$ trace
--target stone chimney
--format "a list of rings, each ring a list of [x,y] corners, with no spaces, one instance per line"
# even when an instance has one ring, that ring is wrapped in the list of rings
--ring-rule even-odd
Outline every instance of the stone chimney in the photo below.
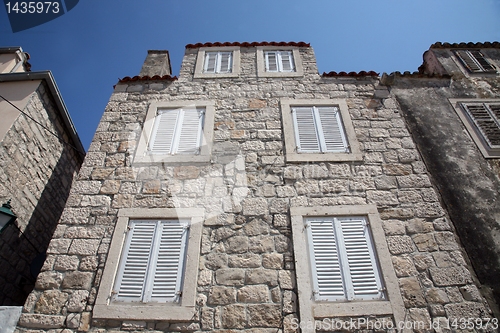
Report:
[[[148,50],[148,54],[141,69],[140,76],[148,76],[152,77],[155,75],[163,76],[166,75],[171,75],[171,67],[170,63],[169,54],[167,50]]]

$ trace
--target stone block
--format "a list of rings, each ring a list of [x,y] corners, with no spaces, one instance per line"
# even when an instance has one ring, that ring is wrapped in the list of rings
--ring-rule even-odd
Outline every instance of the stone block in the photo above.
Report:
[[[216,280],[218,284],[232,286],[240,286],[244,285],[245,279],[245,272],[243,269],[231,268],[228,268],[224,269],[220,269],[216,271]]]
[[[393,265],[397,276],[400,277],[414,276],[417,275],[417,271],[414,265],[412,260],[408,257],[397,256],[393,256],[392,259]]]
[[[267,201],[263,198],[246,198],[243,202],[243,214],[246,215],[252,216],[257,215],[263,215],[268,214],[268,205]]]
[[[449,302],[450,301],[445,291],[445,290],[437,288],[431,288],[426,291],[425,297],[428,303],[433,304],[444,304]]]
[[[251,269],[246,272],[245,284],[265,284],[269,286],[278,286],[278,271],[269,269]]]
[[[462,303],[448,304],[444,306],[447,315],[450,320],[456,319],[460,320],[462,318],[485,318],[489,317],[488,311],[482,303],[470,302],[464,302]]]
[[[221,315],[221,323],[223,328],[237,328],[241,329],[247,326],[247,322],[246,315],[245,306],[241,305],[227,305],[222,308]]]
[[[387,238],[387,239],[389,250],[393,255],[397,255],[405,253],[411,253],[415,251],[415,247],[412,240],[409,236],[392,236]]]
[[[269,288],[265,285],[253,285],[251,286],[245,286],[239,289],[237,293],[237,298],[238,302],[247,303],[264,303],[269,302]]]
[[[61,273],[55,272],[47,271],[45,272],[41,272],[38,276],[35,286],[36,289],[41,290],[55,289],[60,287],[61,284],[63,279],[63,275]]]
[[[403,300],[407,308],[418,307],[425,307],[426,305],[420,285],[418,280],[414,277],[410,277],[408,278],[403,278],[399,280],[399,285],[403,296]]]
[[[57,256],[54,263],[54,270],[59,271],[73,271],[78,269],[79,263],[80,262],[78,257],[76,256],[67,256],[63,255],[61,256]]]
[[[47,290],[49,291],[44,291],[38,300],[35,305],[35,310],[34,308],[35,313],[47,314],[51,314],[53,315],[61,313],[62,308],[65,304],[68,298],[68,294],[57,290]]]
[[[228,266],[234,268],[255,268],[260,267],[262,263],[262,259],[260,255],[251,253],[242,253],[244,254],[230,255],[228,257]]]
[[[247,309],[249,317],[248,326],[253,327],[279,327],[282,319],[282,315],[280,305],[268,304],[257,304],[255,305],[249,305]]]
[[[70,296],[68,301],[67,308],[68,312],[83,312],[87,303],[87,300],[89,296],[89,292],[86,290],[74,290],[76,291],[72,292]]]
[[[68,254],[72,255],[73,254],[75,255],[88,256],[97,254],[97,250],[99,246],[100,242],[100,239],[74,239],[72,242],[70,247],[68,251]]]
[[[225,241],[226,249],[228,253],[243,253],[248,251],[249,244],[249,240],[248,237],[244,236],[234,236],[229,238]]]
[[[89,272],[81,272],[75,271],[77,272],[70,272],[66,274],[62,282],[62,289],[81,289],[90,290],[91,285],[93,277],[93,273]]]
[[[276,253],[266,253],[262,255],[262,265],[264,268],[273,269],[281,269],[283,266],[284,261],[283,256],[282,254]]]
[[[464,267],[448,267],[444,268],[430,268],[429,271],[430,275],[436,286],[452,286],[463,285],[467,284],[472,283],[472,279],[469,271]]]
[[[421,234],[413,235],[412,238],[416,246],[420,252],[428,252],[435,251],[439,248],[435,240],[433,234],[427,233],[429,234]]]
[[[18,324],[19,326],[28,328],[45,329],[55,329],[63,327],[66,317],[67,316],[57,315],[33,314],[27,313],[23,313],[20,317]]]
[[[234,303],[236,300],[236,292],[235,288],[218,286],[214,286],[210,288],[210,289],[208,297],[208,304],[213,305],[224,305]]]

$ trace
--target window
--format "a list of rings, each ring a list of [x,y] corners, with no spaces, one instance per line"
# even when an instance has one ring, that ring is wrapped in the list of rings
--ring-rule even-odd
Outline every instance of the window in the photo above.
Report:
[[[299,49],[295,47],[282,47],[278,49],[274,46],[259,46],[257,49],[257,72],[259,77],[295,77],[303,75],[303,68],[301,59]]]
[[[204,69],[204,73],[230,73],[232,68],[232,52],[205,52]]]
[[[460,60],[463,66],[467,68],[468,71],[472,73],[496,73],[496,68],[491,64],[488,61],[479,50],[458,50],[454,52]]]
[[[152,103],[149,108],[134,160],[136,163],[151,162],[207,162],[210,160],[211,142],[213,137],[214,115],[214,103],[210,101],[178,101],[174,102],[166,102]]]
[[[295,68],[293,58],[292,51],[264,51],[265,59],[266,72],[294,72]]]
[[[197,59],[195,67],[194,78],[211,78],[234,77],[238,77],[240,73],[240,47],[203,47],[198,50]]]
[[[311,217],[305,218],[312,269],[315,300],[334,301],[377,300],[385,298],[371,237],[367,225],[366,216],[356,217]]]
[[[155,209],[121,209],[118,213],[118,219],[110,246],[93,313],[93,318],[144,320],[189,320],[196,314],[195,305],[200,243],[204,213],[203,209],[189,208],[182,209],[159,208]]]
[[[500,157],[500,100],[477,100],[473,99],[465,100],[449,99],[467,129],[469,133],[482,153],[485,158],[496,158]]]
[[[341,315],[346,316],[390,315],[398,322],[404,320],[404,306],[380,219],[375,205],[349,205],[348,206],[298,207],[291,207],[292,233],[296,263],[297,280],[301,321],[312,322],[318,318],[328,318]]]
[[[288,161],[338,161],[361,160],[362,157],[346,104],[345,100],[281,100],[281,105],[285,137],[286,157]]]
[[[135,302],[178,302],[181,294],[181,281],[184,270],[183,266],[189,225],[188,221],[170,220],[130,220],[123,252],[114,288],[112,301]]]

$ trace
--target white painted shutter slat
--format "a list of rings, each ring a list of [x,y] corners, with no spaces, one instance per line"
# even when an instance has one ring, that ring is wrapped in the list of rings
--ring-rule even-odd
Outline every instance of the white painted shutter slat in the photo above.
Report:
[[[187,229],[177,221],[162,221],[159,227],[159,241],[157,245],[157,251],[154,258],[156,266],[154,272],[154,277],[152,282],[151,301],[157,302],[166,301],[174,301],[178,300],[183,270],[184,251],[186,246],[187,233]]]
[[[297,148],[297,152],[320,152],[320,144],[316,127],[314,116],[313,107],[294,107],[292,109],[295,128],[295,133]]]
[[[481,72],[482,70],[479,65],[475,62],[471,55],[465,50],[457,50],[456,53],[459,57],[459,58],[466,67],[472,72]]]
[[[130,228],[125,244],[123,254],[117,276],[117,280],[115,284],[115,298],[119,301],[141,301],[142,299],[144,286],[146,281],[152,245],[156,227],[154,222],[147,222],[131,221]]]
[[[329,152],[348,152],[349,150],[339,111],[337,107],[317,107],[319,115],[324,142],[324,151]]]
[[[200,109],[189,108],[187,109],[183,109],[183,116],[182,123],[178,126],[180,126],[180,134],[177,146],[176,152],[180,154],[197,154],[200,148],[202,136],[203,122],[203,118],[204,110]]]
[[[176,126],[178,119],[179,110],[159,110],[158,115],[156,116],[150,143],[150,152],[154,154],[171,154],[172,152],[173,138],[174,140]]]
[[[307,223],[309,230],[308,234],[310,247],[311,259],[313,269],[315,296],[316,300],[345,300],[346,297],[341,270],[334,231],[332,218],[307,218]]]
[[[291,51],[282,51],[280,52],[281,60],[281,71],[284,72],[293,72],[294,70],[293,56]]]
[[[350,275],[350,278],[353,295],[353,299],[371,300],[383,298],[382,286],[379,276],[378,268],[373,247],[366,222],[365,217],[348,217],[337,219],[342,235],[343,248],[345,249],[345,257],[348,262],[343,264],[344,269],[349,269],[344,275]]]
[[[273,51],[267,51],[269,52],[265,52],[266,70],[269,72],[277,72],[278,70],[278,57],[277,52]]]
[[[217,64],[217,52],[206,52],[205,55],[204,72],[207,73],[214,73],[216,72]]]
[[[232,56],[232,52],[220,52],[219,55],[219,66],[218,73],[230,73],[231,71]]]

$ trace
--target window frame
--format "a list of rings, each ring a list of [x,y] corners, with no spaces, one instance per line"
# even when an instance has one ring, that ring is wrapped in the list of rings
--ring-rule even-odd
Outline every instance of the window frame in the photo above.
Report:
[[[285,154],[287,162],[328,161],[361,161],[363,157],[349,113],[347,104],[344,99],[330,99],[326,100],[312,99],[281,99],[280,101],[285,141]],[[293,112],[292,107],[329,107],[327,106],[338,107],[340,114],[341,122],[350,152],[320,152],[316,153],[298,152],[297,134],[295,129]]]
[[[241,69],[240,60],[240,46],[226,46],[224,47],[202,47],[198,49],[194,73],[193,78],[224,78],[239,77]],[[207,52],[232,52],[231,61],[232,59],[232,65],[231,72],[211,73],[205,72],[205,60]]]
[[[474,142],[481,152],[485,158],[500,158],[500,147],[491,147],[488,142],[484,135],[478,127],[473,119],[469,116],[468,112],[464,109],[463,104],[500,104],[500,99],[449,99],[449,101],[464,125]],[[497,120],[500,122],[500,119]]]
[[[196,100],[192,101],[180,101],[158,102],[152,102],[149,106],[134,158],[134,163],[138,163],[185,162],[209,162],[211,158],[211,152],[214,128],[215,104],[213,101],[203,100]],[[203,108],[205,109],[201,139],[200,149],[198,154],[156,154],[150,152],[150,146],[158,112],[164,109],[180,109],[182,108]]]
[[[398,281],[392,262],[381,220],[376,205],[341,205],[339,206],[297,207],[290,207],[293,243],[296,268],[299,306],[301,310],[301,322],[314,322],[314,320],[320,318],[365,316],[374,315],[393,315],[395,322],[403,322],[405,314],[405,308],[399,288]],[[365,216],[367,219],[380,269],[380,274],[385,288],[386,300],[354,301],[316,301],[314,295],[312,273],[312,267],[305,223],[306,217],[319,217],[322,216]]]
[[[460,64],[465,70],[469,74],[475,75],[494,74],[492,75],[498,74],[498,68],[491,60],[487,58],[481,50],[477,49],[461,49],[459,50],[453,50],[452,52]],[[476,56],[471,52],[479,52],[481,57],[487,64],[493,68],[492,70],[486,70]],[[475,70],[468,65],[467,60],[459,52],[465,52],[470,61],[474,63],[478,68],[478,70]]]
[[[93,312],[93,318],[100,319],[139,320],[177,320],[188,321],[193,319],[197,312],[195,306],[200,253],[200,246],[205,210],[201,208],[126,208],[118,210],[118,217],[101,279]],[[120,264],[129,221],[136,219],[176,219],[189,221],[189,233],[187,241],[187,250],[185,255],[182,297],[179,302],[149,303],[111,301],[114,286]]]
[[[257,77],[298,77],[304,75],[302,60],[300,54],[299,48],[290,46],[257,46]],[[265,53],[271,51],[292,51],[292,60],[296,71],[287,71],[285,72],[281,71],[274,72],[270,72],[266,70],[266,60]]]

